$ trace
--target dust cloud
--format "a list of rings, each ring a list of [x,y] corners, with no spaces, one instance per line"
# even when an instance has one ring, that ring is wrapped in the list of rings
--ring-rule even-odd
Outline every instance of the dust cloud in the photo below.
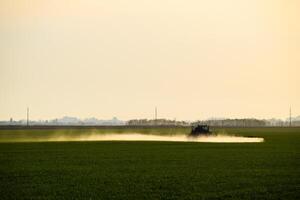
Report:
[[[133,133],[131,134],[95,134],[74,136],[67,136],[65,135],[46,138],[41,138],[35,141],[37,142],[46,141],[104,141],[151,141],[186,142],[194,142],[217,143],[250,143],[263,142],[264,140],[263,138],[253,137],[232,136],[226,135],[198,136],[200,137],[190,137],[186,135],[170,135],[166,136],[158,135],[151,135],[145,134]]]

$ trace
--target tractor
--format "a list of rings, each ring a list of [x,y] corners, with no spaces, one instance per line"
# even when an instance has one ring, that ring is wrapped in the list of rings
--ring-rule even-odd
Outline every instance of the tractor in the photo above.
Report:
[[[192,126],[192,130],[191,131],[190,136],[201,136],[210,135],[213,133],[210,130],[208,125],[201,125],[199,124],[195,126]]]

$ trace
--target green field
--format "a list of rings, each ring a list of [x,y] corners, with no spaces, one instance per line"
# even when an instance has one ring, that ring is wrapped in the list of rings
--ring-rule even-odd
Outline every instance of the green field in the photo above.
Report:
[[[252,128],[217,130],[228,134],[263,137],[266,141],[262,143],[237,143],[233,144],[213,143],[169,142],[30,142],[20,142],[29,139],[45,137],[63,134],[88,134],[92,131],[99,134],[111,132],[128,133],[133,131],[148,134],[170,134],[189,133],[187,128],[179,129],[149,129],[133,130],[129,129],[89,130],[0,130],[0,199],[250,199],[300,199],[300,128]]]

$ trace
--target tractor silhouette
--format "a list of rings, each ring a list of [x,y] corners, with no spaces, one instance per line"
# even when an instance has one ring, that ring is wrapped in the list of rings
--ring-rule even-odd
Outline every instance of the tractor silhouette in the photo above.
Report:
[[[206,135],[210,135],[211,133],[209,129],[209,126],[207,125],[195,125],[197,126],[192,126],[192,130],[191,131],[190,136],[197,136]]]

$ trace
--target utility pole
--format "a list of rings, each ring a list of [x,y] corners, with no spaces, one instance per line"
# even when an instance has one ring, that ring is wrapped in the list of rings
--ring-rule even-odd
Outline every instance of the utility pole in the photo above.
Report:
[[[289,125],[291,128],[292,124],[292,115],[291,106],[290,109],[289,116],[290,114],[289,119]]]
[[[155,125],[157,125],[157,107],[155,107]]]
[[[29,107],[27,107],[27,126],[29,126]]]

